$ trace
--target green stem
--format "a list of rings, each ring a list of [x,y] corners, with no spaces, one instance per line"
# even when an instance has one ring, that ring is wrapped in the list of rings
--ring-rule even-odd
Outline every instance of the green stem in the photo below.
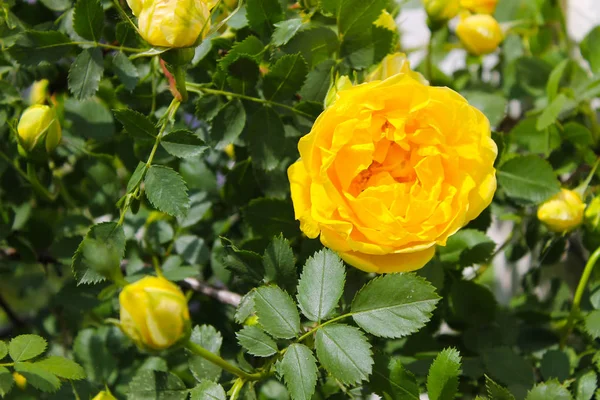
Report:
[[[145,52],[146,50],[122,46],[117,46],[101,43],[89,41],[84,41],[80,42],[76,42],[66,43],[64,44],[87,46],[94,46],[113,50],[126,51],[128,52],[139,53]]]
[[[570,311],[565,329],[560,341],[560,349],[564,348],[567,338],[572,331],[576,316],[580,310],[580,304],[585,290],[594,267],[600,257],[600,246],[591,255],[586,264],[576,289],[571,309]]]
[[[8,363],[0,363],[0,367],[12,366],[15,364],[11,362]]]
[[[20,167],[13,163],[13,162],[4,152],[0,151],[0,157],[6,161],[8,165],[9,165],[23,178],[28,181],[29,181],[29,177],[28,176]]]
[[[254,381],[259,380],[263,378],[263,374],[259,373],[253,373],[251,374],[231,364],[225,360],[221,357],[209,351],[203,347],[195,343],[188,341],[185,346],[189,350],[196,355],[200,356],[216,365],[225,370],[247,381]]]
[[[138,32],[138,28],[135,24],[129,17],[126,12],[122,8],[120,3],[119,0],[114,0],[115,8],[116,6],[117,10],[123,19],[132,26],[135,31]]]
[[[204,93],[234,97],[263,104],[266,104],[283,108],[312,119],[313,116],[300,110],[294,108],[290,106],[284,104],[271,101],[254,97],[231,92],[207,88],[197,84],[188,82],[186,84],[188,90],[195,93],[204,94]]]
[[[42,185],[39,181],[34,165],[28,161],[27,166],[27,172],[28,180],[36,193],[46,200],[52,202],[56,200],[57,195],[52,194],[45,188]]]
[[[246,381],[242,379],[238,378],[239,379],[236,379],[228,394],[230,395],[230,400],[237,400]]]

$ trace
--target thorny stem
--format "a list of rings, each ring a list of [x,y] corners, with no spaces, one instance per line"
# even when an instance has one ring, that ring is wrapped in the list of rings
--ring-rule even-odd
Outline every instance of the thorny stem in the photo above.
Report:
[[[254,381],[262,379],[265,375],[264,373],[249,373],[231,364],[221,357],[209,351],[203,347],[195,343],[188,341],[185,346],[189,350],[196,355],[200,356],[216,365],[225,370],[239,377],[246,381]]]

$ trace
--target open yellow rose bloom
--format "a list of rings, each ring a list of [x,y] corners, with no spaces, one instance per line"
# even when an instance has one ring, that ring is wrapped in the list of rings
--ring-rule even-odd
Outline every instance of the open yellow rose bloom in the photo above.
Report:
[[[300,228],[310,239],[319,236],[322,243],[338,253],[348,263],[365,271],[381,273],[415,270],[424,266],[434,255],[436,245],[445,245],[448,237],[477,216],[490,204],[496,188],[494,163],[497,153],[487,118],[457,93],[445,87],[430,87],[416,80],[408,73],[401,73],[381,81],[374,81],[339,91],[335,102],[318,117],[310,133],[300,139],[299,148],[301,159],[290,167],[288,171],[296,219],[300,220]]]

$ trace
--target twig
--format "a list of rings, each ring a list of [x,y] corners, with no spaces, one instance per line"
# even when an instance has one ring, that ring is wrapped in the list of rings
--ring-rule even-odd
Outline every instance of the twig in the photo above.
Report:
[[[211,286],[206,283],[194,278],[185,278],[184,282],[193,290],[215,299],[223,303],[238,307],[241,301],[242,295],[229,291],[225,289],[221,289]]]

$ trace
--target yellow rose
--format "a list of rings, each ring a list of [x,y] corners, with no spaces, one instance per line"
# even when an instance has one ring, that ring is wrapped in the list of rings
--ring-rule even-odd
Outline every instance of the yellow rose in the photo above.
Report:
[[[138,18],[138,29],[141,36],[152,46],[177,48],[193,46],[199,37],[204,37],[210,28],[210,8],[215,5],[215,1],[197,0],[127,0],[132,11]]]
[[[149,276],[125,287],[119,295],[121,330],[139,345],[154,349],[166,349],[185,337],[189,331],[189,314],[186,298],[178,286],[162,277],[153,277]]]
[[[92,400],[118,400],[109,392],[111,391],[102,391],[98,393]]]
[[[27,386],[27,379],[21,374],[17,372],[13,372],[13,378],[16,385],[19,389],[24,390]]]
[[[419,73],[411,70],[409,61],[404,53],[397,52],[392,54],[387,55],[367,77],[364,81],[369,82],[377,80],[383,80],[400,73],[411,75],[412,78],[424,84],[428,84],[428,81]]]
[[[45,105],[32,105],[26,109],[21,116],[17,128],[20,146],[27,152],[30,152],[45,145],[46,152],[51,152],[57,147],[61,140],[62,135],[60,125],[54,109]]]
[[[477,216],[490,204],[496,188],[494,163],[497,153],[487,118],[457,93],[448,88],[426,86],[404,72],[382,81],[373,81],[338,92],[338,99],[317,118],[310,133],[301,138],[298,146],[301,158],[288,169],[295,216],[300,222],[300,228],[310,239],[319,236],[322,243],[338,253],[348,263],[365,271],[381,273],[414,270],[422,267],[433,257],[436,245],[445,245],[448,237]]]
[[[37,104],[41,105],[45,104],[47,95],[47,90],[50,82],[46,79],[41,79],[43,80],[36,81],[32,84],[29,95],[29,104]]]
[[[460,7],[460,0],[423,0],[424,7],[427,14],[430,19],[434,21],[443,21],[448,20],[454,18],[458,14]]]
[[[464,8],[475,13],[486,14],[493,14],[495,10],[498,0],[461,0],[460,5]]]
[[[490,53],[496,50],[504,38],[502,30],[498,22],[492,16],[485,14],[477,14],[464,17],[458,24],[456,29],[456,33],[465,48],[471,53],[475,55],[482,55]]]
[[[537,218],[547,226],[549,230],[556,232],[566,232],[577,228],[582,222],[584,214],[585,205],[577,192],[563,188],[559,193],[539,206],[537,213]]]

